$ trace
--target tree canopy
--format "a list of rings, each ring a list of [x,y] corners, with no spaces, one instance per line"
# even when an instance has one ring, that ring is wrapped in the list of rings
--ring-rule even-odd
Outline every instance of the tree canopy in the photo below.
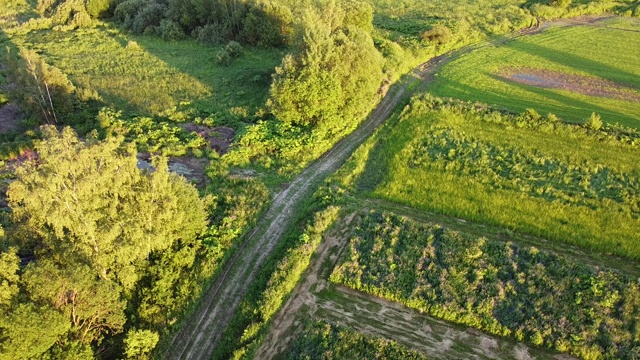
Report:
[[[36,147],[38,159],[23,163],[16,171],[16,180],[9,185],[8,195],[13,227],[9,237],[19,248],[12,247],[0,254],[0,347],[4,358],[40,357],[46,352],[53,357],[62,354],[76,358],[92,357],[92,346],[99,346],[105,334],[117,334],[126,329],[125,310],[140,277],[145,276],[152,266],[150,259],[172,253],[184,254],[182,244],[192,244],[207,228],[207,200],[201,199],[196,189],[183,178],[168,171],[166,160],[156,159],[154,172],[138,170],[135,149],[116,136],[100,142],[93,137],[81,141],[69,127],[59,131],[53,126],[43,127],[44,138]],[[17,252],[35,258],[21,271]],[[150,284],[176,281],[172,276],[167,279],[160,276]],[[148,330],[139,330],[149,338],[154,338]]]
[[[320,125],[329,128],[340,128],[361,117],[369,109],[383,77],[383,58],[375,47],[370,34],[372,13],[369,5],[349,0],[345,6],[331,1],[320,10],[312,7],[304,13],[298,26],[296,45],[296,51],[284,58],[281,66],[277,68],[271,88],[271,96],[268,103],[274,115],[285,122],[306,126]]]

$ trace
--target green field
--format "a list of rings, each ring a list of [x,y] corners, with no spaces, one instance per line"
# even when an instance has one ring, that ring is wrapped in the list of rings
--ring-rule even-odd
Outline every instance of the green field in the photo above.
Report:
[[[216,63],[215,55],[222,46],[203,45],[192,40],[167,42],[155,37],[127,35],[111,25],[104,24],[95,28],[77,30],[72,32],[32,31],[24,35],[15,35],[10,38],[13,44],[38,52],[47,63],[62,70],[76,86],[95,92],[105,105],[145,115],[158,115],[187,101],[201,113],[218,115],[219,124],[234,119],[253,117],[257,109],[263,105],[267,97],[271,74],[282,57],[282,52],[273,49],[245,48],[243,55],[227,66]]]
[[[574,125],[568,125],[528,113],[518,116],[504,115],[490,109],[457,103],[442,103],[437,98],[415,98],[398,120],[382,131],[378,139],[366,143],[345,168],[342,181],[363,190],[366,195],[408,205],[415,208],[506,228],[563,243],[574,244],[589,250],[636,259],[640,258],[640,167],[637,161],[640,156],[637,137],[631,142],[620,141],[616,136]]]
[[[483,48],[461,57],[445,65],[439,72],[436,80],[429,89],[434,95],[487,103],[502,109],[519,112],[531,107],[544,114],[552,112],[568,122],[583,122],[594,112],[600,114],[605,122],[640,128],[640,102],[597,96],[584,95],[573,90],[545,88],[527,85],[506,79],[500,75],[506,71],[527,73],[533,69],[545,69],[563,73],[584,76],[583,80],[574,80],[579,87],[581,81],[588,82],[597,79],[609,80],[625,87],[627,92],[640,96],[640,68],[637,61],[640,50],[640,22],[636,19],[614,19],[591,26],[565,27],[553,27],[538,35],[522,37],[505,44]]]

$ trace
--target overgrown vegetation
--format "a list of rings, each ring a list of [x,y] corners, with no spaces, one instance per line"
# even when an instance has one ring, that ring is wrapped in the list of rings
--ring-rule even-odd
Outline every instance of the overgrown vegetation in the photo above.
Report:
[[[314,214],[313,219],[299,236],[290,235],[282,244],[279,250],[275,251],[273,256],[264,267],[259,277],[250,288],[249,293],[240,306],[240,311],[235,315],[223,337],[221,344],[217,349],[214,358],[219,359],[231,358],[236,359],[243,359],[250,358],[265,335],[272,318],[282,306],[306,270],[308,266],[312,256],[322,240],[323,236],[338,217],[340,208],[336,207],[329,207]]]
[[[293,341],[285,353],[278,358],[290,360],[305,359],[393,359],[422,360],[428,358],[392,341],[361,334],[347,328],[319,321],[307,321],[306,327]]]
[[[636,320],[640,312],[639,294],[640,288],[637,280],[610,270],[590,267],[541,250],[451,231],[432,224],[421,224],[407,218],[387,213],[372,212],[363,216],[359,225],[353,231],[348,249],[330,277],[332,281],[378,296],[393,300],[440,318],[484,330],[493,334],[508,336],[540,346],[571,353],[586,359],[608,358],[629,359],[638,357],[639,341]]]

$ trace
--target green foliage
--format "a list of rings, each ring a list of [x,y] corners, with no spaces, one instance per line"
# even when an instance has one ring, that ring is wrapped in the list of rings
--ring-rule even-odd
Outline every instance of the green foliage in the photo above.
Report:
[[[131,147],[123,148],[122,139],[110,138],[101,143],[79,141],[72,130],[67,128],[61,133],[50,127],[45,129],[45,139],[37,147],[39,162],[27,162],[16,171],[17,179],[9,186],[8,195],[14,221],[21,233],[22,249],[32,249],[61,263],[73,260],[87,264],[103,279],[117,279],[127,289],[135,283],[135,262],[147,257],[150,252],[165,249],[178,239],[189,239],[201,234],[206,223],[206,215],[201,204],[197,191],[182,178],[169,174],[165,162],[159,162],[154,173],[146,175],[137,170],[135,152]]]
[[[318,321],[314,322],[308,321],[304,330],[296,336],[282,357],[287,360],[308,359],[390,359],[423,360],[427,359],[425,356],[395,342],[362,334],[345,327],[338,326]]]
[[[306,126],[323,126],[333,132],[345,127],[350,127],[367,113],[371,106],[371,100],[376,93],[381,82],[383,62],[368,33],[362,29],[345,25],[345,11],[338,5],[331,3],[324,8],[306,11],[301,22],[304,26],[298,42],[296,53],[285,57],[281,66],[277,69],[271,88],[271,96],[268,104],[276,117],[286,122]]]
[[[41,306],[31,303],[21,303],[13,306],[10,310],[0,316],[0,328],[3,334],[0,344],[0,359],[4,359],[9,360],[23,358],[41,358],[44,353],[50,348],[69,330],[71,323],[64,315],[48,306]]]
[[[602,127],[603,123],[600,116],[594,113],[592,113],[590,117],[587,120],[584,125],[589,129],[596,131],[600,130]]]
[[[451,41],[453,36],[450,29],[448,27],[438,24],[429,30],[422,33],[421,36],[423,40],[432,42],[438,45],[443,45]]]
[[[261,1],[256,3],[256,6],[250,9],[243,22],[243,27],[239,37],[245,43],[268,47],[277,47],[289,44],[293,35],[293,15],[290,8],[277,2],[271,1]]]
[[[186,36],[183,31],[181,27],[176,23],[170,20],[164,19],[160,21],[160,25],[156,28],[156,32],[160,35],[163,40],[168,41],[172,41],[181,40],[185,38]]]
[[[231,60],[237,58],[241,55],[243,50],[241,44],[235,41],[230,41],[223,49],[219,50],[216,56],[216,62],[220,65],[228,65]]]
[[[19,277],[18,272],[20,261],[19,257],[17,255],[17,248],[10,248],[6,251],[0,253],[0,312],[4,313],[3,310],[11,304],[18,291],[18,283]]]
[[[378,296],[393,300],[440,318],[480,329],[497,335],[508,336],[537,345],[571,353],[584,358],[634,358],[637,354],[639,334],[635,322],[640,313],[640,286],[637,280],[609,270],[592,267],[531,247],[526,247],[456,232],[431,224],[422,224],[404,217],[386,213],[371,212],[363,217],[358,227],[353,230],[349,247],[331,276],[332,281]]]
[[[150,353],[155,347],[159,340],[159,336],[157,333],[147,330],[132,330],[128,332],[127,337],[124,342],[126,346],[125,353],[128,359],[145,359],[149,357]]]
[[[151,2],[145,6],[141,7],[131,22],[130,29],[134,34],[154,34],[156,26],[159,26],[164,17],[166,11],[166,7],[160,3]]]
[[[105,333],[119,333],[123,328],[125,321],[124,310],[127,303],[120,298],[121,287],[112,282],[97,278],[95,272],[87,266],[67,261],[66,262],[56,259],[52,261],[43,258],[43,260],[31,264],[25,269],[22,280],[31,300],[37,304],[45,304],[58,311],[72,324],[68,336],[73,340],[85,345],[100,344]],[[55,264],[56,260],[60,263],[64,263],[66,267],[61,267]]]
[[[50,20],[47,24],[63,26],[59,29],[83,27],[90,27],[94,24],[92,18],[99,18],[110,6],[111,0],[64,0],[60,1],[52,0],[38,0],[37,5],[37,10],[42,16]]]

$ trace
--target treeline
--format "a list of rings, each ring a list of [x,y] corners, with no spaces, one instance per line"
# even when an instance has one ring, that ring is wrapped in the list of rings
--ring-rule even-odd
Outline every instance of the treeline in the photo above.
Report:
[[[377,296],[400,302],[410,307],[443,319],[562,352],[568,352],[586,359],[612,358],[619,359],[636,359],[640,354],[640,331],[637,326],[637,320],[640,315],[640,285],[637,280],[610,270],[589,266],[583,263],[537,249],[452,231],[433,224],[422,224],[407,218],[388,213],[370,212],[364,216],[352,235],[349,246],[340,263],[331,275],[331,281]]]
[[[0,239],[0,358],[54,358],[91,359],[95,357],[146,358],[164,334],[169,333],[180,321],[203,289],[236,239],[251,223],[267,199],[266,188],[228,184],[201,198],[196,189],[183,178],[168,172],[166,160],[158,159],[152,172],[138,170],[135,147],[124,144],[121,137],[111,137],[101,142],[90,136],[81,142],[70,128],[60,131],[48,126],[43,131],[43,140],[36,145],[37,160],[27,161],[18,168],[7,192],[10,215],[3,218],[7,233]]]
[[[304,330],[297,335],[284,354],[279,355],[283,359],[291,360],[306,359],[392,359],[417,360],[426,360],[427,358],[423,355],[395,342],[362,334],[347,328],[319,321],[307,321]]]

